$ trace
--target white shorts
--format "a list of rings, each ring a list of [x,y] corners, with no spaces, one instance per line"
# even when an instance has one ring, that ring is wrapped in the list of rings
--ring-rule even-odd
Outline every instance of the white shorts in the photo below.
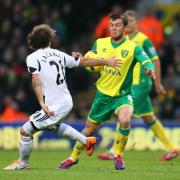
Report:
[[[67,108],[65,109],[61,109],[63,108],[59,109],[55,108],[56,109],[54,112],[55,113],[54,116],[50,116],[50,118],[41,108],[41,110],[36,112],[30,116],[30,120],[38,130],[42,130],[47,129],[56,125],[60,124],[63,119],[64,121],[64,118],[68,115],[72,108],[72,106],[70,106],[68,110]],[[53,108],[48,108],[51,110],[55,109]]]

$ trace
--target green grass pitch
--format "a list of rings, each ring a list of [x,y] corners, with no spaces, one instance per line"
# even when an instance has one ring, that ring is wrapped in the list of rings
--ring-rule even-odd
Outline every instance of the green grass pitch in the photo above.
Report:
[[[118,171],[114,169],[114,165],[112,161],[101,161],[96,158],[97,154],[103,152],[96,150],[92,157],[87,157],[84,151],[78,164],[70,169],[66,170],[58,170],[57,167],[60,161],[69,156],[70,151],[33,151],[30,162],[31,162],[31,170],[7,171],[1,169],[7,165],[11,162],[18,157],[18,151],[10,151],[0,150],[0,180],[17,180],[21,179],[26,180],[54,180],[58,179],[65,180],[127,180],[176,180],[180,180],[180,158],[178,158],[168,162],[162,162],[158,160],[162,153],[163,152],[152,152],[148,151],[142,152],[137,152],[133,151],[125,152],[124,158],[126,165],[126,169],[122,171]]]

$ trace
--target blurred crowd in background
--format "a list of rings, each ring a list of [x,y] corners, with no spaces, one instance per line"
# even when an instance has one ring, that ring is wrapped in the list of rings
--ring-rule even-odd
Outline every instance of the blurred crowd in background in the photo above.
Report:
[[[84,53],[91,49],[91,47],[96,38],[108,36],[108,16],[110,12],[115,11],[122,12],[127,9],[139,9],[141,1],[128,0],[124,1],[120,0],[115,2],[106,0],[86,1],[37,0],[0,0],[0,122],[26,121],[28,116],[40,108],[33,92],[29,75],[27,73],[25,61],[26,57],[30,52],[27,47],[26,40],[27,34],[32,30],[33,26],[43,23],[51,25],[56,31],[57,35],[53,43],[53,47],[71,54],[72,51],[77,50]],[[139,28],[151,38],[156,47],[161,60],[162,74],[162,81],[167,91],[166,96],[158,95],[152,90],[152,95],[155,111],[159,117],[163,119],[180,120],[180,14],[176,13],[172,16],[170,21],[165,24],[161,21],[166,12],[160,11],[154,7],[153,10],[149,8],[144,12],[139,13]],[[94,83],[98,76],[95,74],[88,73],[84,68],[75,68],[73,69],[68,69],[66,74],[68,86],[73,97],[74,103],[74,107],[68,118],[70,120],[85,119],[91,105],[95,91]]]

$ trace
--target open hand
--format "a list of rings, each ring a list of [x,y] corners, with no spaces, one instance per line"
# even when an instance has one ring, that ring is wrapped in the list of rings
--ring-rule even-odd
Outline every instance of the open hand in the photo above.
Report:
[[[120,67],[118,66],[122,65],[122,60],[118,59],[115,59],[115,57],[110,57],[109,59],[108,57],[107,64],[108,66],[115,67]]]
[[[76,58],[78,57],[79,59],[79,57],[82,58],[84,56],[79,52],[72,52],[72,56]]]
[[[44,112],[49,116],[54,116],[54,111],[50,111],[48,108],[48,106],[43,103],[42,105],[41,103],[41,106]]]

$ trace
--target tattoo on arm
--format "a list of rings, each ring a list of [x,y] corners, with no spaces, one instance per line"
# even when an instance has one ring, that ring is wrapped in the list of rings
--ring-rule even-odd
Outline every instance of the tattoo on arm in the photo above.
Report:
[[[33,81],[32,80],[32,85],[34,89],[38,87],[42,87],[41,84],[41,82]]]

